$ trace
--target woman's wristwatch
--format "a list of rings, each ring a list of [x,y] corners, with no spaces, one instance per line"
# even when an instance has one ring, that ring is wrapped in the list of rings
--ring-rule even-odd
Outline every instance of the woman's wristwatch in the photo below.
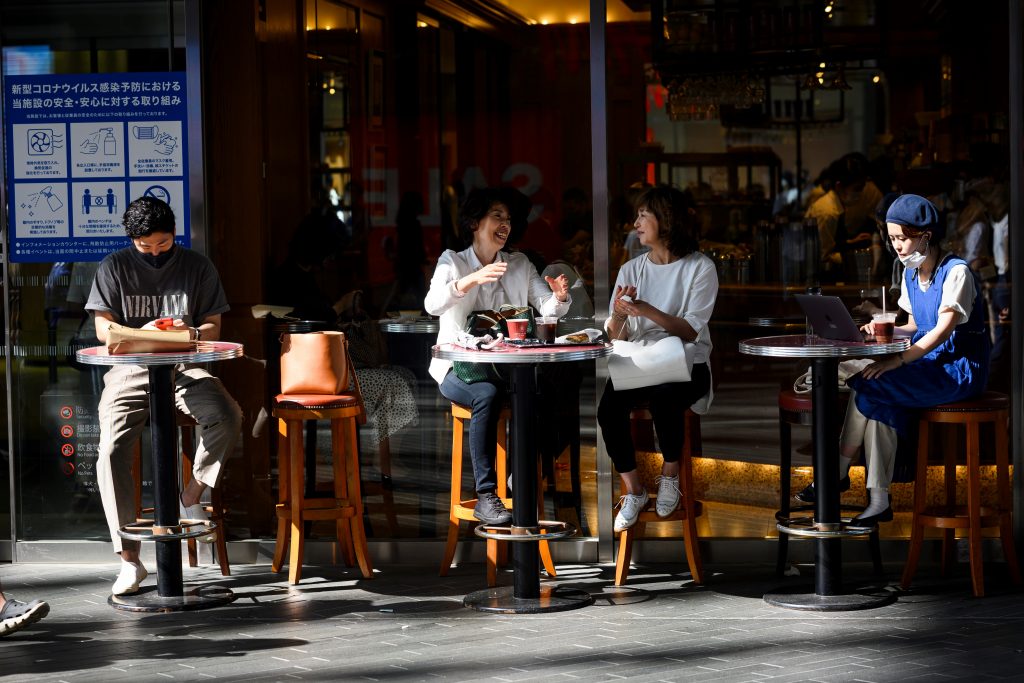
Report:
[[[199,327],[193,327],[189,329],[191,329],[195,332],[194,341],[200,341],[201,339],[201,331]]]

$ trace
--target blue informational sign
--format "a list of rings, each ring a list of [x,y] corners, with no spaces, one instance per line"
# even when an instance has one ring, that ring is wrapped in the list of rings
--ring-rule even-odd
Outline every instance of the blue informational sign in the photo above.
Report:
[[[99,261],[111,251],[128,246],[121,218],[127,204],[140,196],[153,196],[168,202],[176,217],[176,242],[189,247],[187,111],[185,74],[180,72],[12,76],[4,77],[4,104],[9,208],[9,259],[13,262]]]

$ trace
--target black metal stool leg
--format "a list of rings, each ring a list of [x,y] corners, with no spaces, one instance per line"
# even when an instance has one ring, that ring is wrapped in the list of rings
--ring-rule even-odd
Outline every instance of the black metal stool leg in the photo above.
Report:
[[[779,509],[783,516],[788,517],[790,512],[791,482],[791,428],[788,422],[780,415],[779,425],[780,431],[780,496]],[[788,555],[788,534],[780,532],[778,536],[776,571],[778,576],[784,576]]]

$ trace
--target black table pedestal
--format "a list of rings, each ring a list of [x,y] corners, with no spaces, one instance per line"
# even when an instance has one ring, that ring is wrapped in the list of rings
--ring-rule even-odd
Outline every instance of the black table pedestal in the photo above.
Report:
[[[514,580],[512,588],[504,587],[473,592],[464,598],[464,605],[482,611],[505,613],[530,614],[562,611],[587,606],[594,603],[593,597],[585,591],[564,587],[540,586],[538,541],[512,541]],[[534,406],[537,389],[535,369],[532,364],[511,364],[510,392],[512,420],[512,463],[513,525],[520,527],[536,527],[538,522],[537,479],[538,456],[535,441],[535,421]]]
[[[815,538],[815,581],[813,593],[807,592],[808,587],[777,590],[763,596],[766,603],[776,606],[811,611],[844,611],[866,609],[883,606],[896,600],[896,593],[873,588],[844,590],[842,571],[842,543],[839,530],[841,526],[838,483],[839,432],[835,411],[829,408],[838,404],[838,357],[813,358],[813,378],[812,383],[814,455],[815,521],[824,530],[835,528],[836,538]]]
[[[148,365],[149,381],[150,420],[154,486],[154,520],[156,528],[178,526],[177,436],[176,432],[173,377],[174,365]],[[181,538],[159,540],[159,536],[154,534],[156,545],[157,588],[154,596],[152,588],[143,589],[133,595],[109,596],[108,603],[116,609],[139,612],[166,612],[194,610],[221,605],[232,601],[234,597],[229,589],[217,586],[207,586],[188,591],[184,591],[181,561]]]

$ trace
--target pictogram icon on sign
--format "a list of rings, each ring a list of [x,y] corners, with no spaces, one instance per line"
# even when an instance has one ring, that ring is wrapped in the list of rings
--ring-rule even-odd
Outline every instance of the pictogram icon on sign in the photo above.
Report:
[[[71,438],[74,434],[74,428],[70,425],[62,425],[60,429],[60,433],[63,438]]]
[[[61,447],[61,454],[65,457],[70,457],[74,454],[75,450],[73,444],[63,444]]]
[[[60,410],[60,417],[63,419],[71,419],[74,415],[72,407],[68,406],[63,406]]]
[[[61,468],[63,472],[66,476],[71,476],[75,471],[75,465],[71,462],[65,461],[61,463]]]

